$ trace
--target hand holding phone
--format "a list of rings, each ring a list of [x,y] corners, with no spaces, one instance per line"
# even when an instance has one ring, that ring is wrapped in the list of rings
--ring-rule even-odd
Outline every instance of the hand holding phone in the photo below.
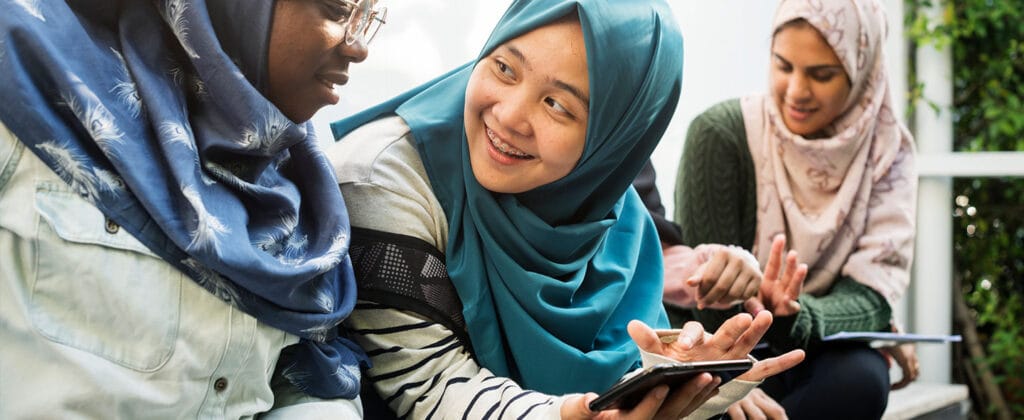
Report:
[[[624,378],[600,395],[590,403],[589,408],[593,411],[600,411],[614,408],[623,409],[630,409],[637,405],[647,393],[657,386],[664,384],[673,389],[688,381],[700,373],[707,372],[722,378],[723,384],[734,377],[739,375],[753,367],[753,361],[748,359],[669,363],[650,366]]]

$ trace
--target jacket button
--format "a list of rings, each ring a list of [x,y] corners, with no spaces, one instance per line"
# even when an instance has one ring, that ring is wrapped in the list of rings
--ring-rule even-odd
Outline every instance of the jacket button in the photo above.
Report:
[[[112,234],[116,234],[119,230],[120,226],[110,218],[106,218],[105,225],[105,229],[107,233]]]
[[[215,380],[214,387],[215,391],[219,392],[223,392],[228,386],[228,380],[222,377]]]

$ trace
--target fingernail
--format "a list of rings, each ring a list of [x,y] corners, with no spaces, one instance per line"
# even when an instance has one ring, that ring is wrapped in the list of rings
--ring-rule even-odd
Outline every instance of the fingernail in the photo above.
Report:
[[[660,400],[663,399],[667,396],[668,391],[668,387],[666,386],[660,386],[656,388],[655,393],[655,397]]]

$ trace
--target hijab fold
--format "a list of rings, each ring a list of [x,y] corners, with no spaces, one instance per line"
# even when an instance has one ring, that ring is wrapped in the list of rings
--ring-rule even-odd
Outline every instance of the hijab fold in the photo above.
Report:
[[[274,0],[181,0],[94,2],[19,1],[7,2],[0,21],[0,120],[75,191],[158,255],[218,297],[267,324],[302,337],[301,342],[282,355],[279,367],[297,387],[315,396],[353,398],[359,391],[358,365],[366,357],[354,344],[339,336],[336,326],[350,313],[355,301],[354,279],[347,255],[349,232],[346,210],[331,169],[318,147],[309,124],[294,124],[264,97],[267,55]]]
[[[378,117],[397,112],[409,125],[435,193],[450,223],[445,262],[460,298],[476,358],[481,365],[499,375],[511,377],[525,387],[553,394],[605,390],[640,360],[638,350],[626,332],[626,323],[636,318],[659,329],[668,325],[661,303],[662,270],[660,244],[652,220],[630,184],[650,156],[674,112],[681,85],[682,38],[665,1],[560,0],[556,1],[514,1],[496,26],[480,54],[481,59],[503,43],[574,12],[580,17],[587,53],[591,103],[584,153],[572,172],[560,180],[521,194],[495,194],[484,189],[472,175],[462,119],[466,88],[474,62],[367,111],[331,125],[336,139]]]
[[[914,141],[893,113],[883,54],[886,18],[881,5],[875,0],[834,1],[784,0],[778,6],[773,25],[773,31],[796,19],[803,19],[819,32],[836,54],[851,82],[851,89],[842,114],[825,130],[827,137],[809,139],[789,132],[771,95],[761,95],[742,98],[741,103],[748,141],[757,173],[757,226],[754,251],[763,266],[766,262],[774,235],[786,234],[789,246],[809,268],[804,291],[816,295],[826,293],[840,276],[847,276],[876,290],[892,305],[903,295],[910,281],[909,271],[913,250],[916,179],[913,167]]]

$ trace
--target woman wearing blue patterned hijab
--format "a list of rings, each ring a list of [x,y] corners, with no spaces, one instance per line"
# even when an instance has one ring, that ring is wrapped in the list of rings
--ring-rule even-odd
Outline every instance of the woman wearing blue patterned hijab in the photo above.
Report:
[[[302,338],[282,353],[279,369],[297,388],[317,397],[355,397],[359,387],[359,364],[366,356],[336,328],[355,303],[354,279],[348,256],[349,229],[345,205],[331,169],[307,121],[318,108],[338,100],[334,85],[346,83],[348,65],[366,59],[365,33],[352,32],[351,14],[371,13],[372,2],[303,1],[175,0],[108,2],[6,0],[0,24],[0,118],[14,139],[11,156],[40,160],[66,184],[62,188],[100,210],[112,235],[122,229],[147,254],[156,255],[224,302],[265,324]],[[73,274],[81,268],[69,267],[56,277],[70,290],[84,283]],[[17,160],[0,175],[0,188],[17,166]],[[17,264],[6,247],[0,265]],[[235,385],[216,388],[246,392],[240,377]],[[141,278],[132,287],[147,288],[146,282],[164,280]],[[115,281],[102,274],[96,282],[103,285]],[[279,353],[270,346],[257,351],[271,351],[271,363]],[[84,308],[76,308],[84,319],[93,319]],[[221,321],[211,316],[209,331]],[[18,375],[5,368],[4,378]]]
[[[653,224],[630,183],[650,156],[673,114],[679,96],[682,72],[682,39],[667,4],[662,1],[514,1],[493,32],[477,60],[383,104],[331,125],[338,142],[329,149],[354,226],[352,252],[362,302],[347,321],[374,363],[367,375],[383,402],[401,418],[462,416],[470,418],[560,415],[561,399],[549,395],[603,391],[640,363],[640,354],[626,327],[634,318],[654,327],[668,326],[661,302],[660,244]]]

